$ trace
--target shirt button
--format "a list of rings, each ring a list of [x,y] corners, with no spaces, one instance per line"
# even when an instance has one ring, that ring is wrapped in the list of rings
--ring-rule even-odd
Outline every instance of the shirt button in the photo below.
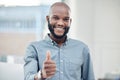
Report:
[[[60,62],[63,62],[63,60],[60,60]]]
[[[60,53],[62,50],[63,49],[60,49]]]
[[[63,74],[62,70],[61,73],[62,74]]]

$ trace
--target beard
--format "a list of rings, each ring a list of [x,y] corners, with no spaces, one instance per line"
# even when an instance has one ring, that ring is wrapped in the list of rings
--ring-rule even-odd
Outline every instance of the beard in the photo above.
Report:
[[[60,36],[60,35],[55,34],[54,27],[55,29],[55,25],[52,26],[48,20],[48,28],[54,38],[59,39],[61,39],[67,37],[67,33],[69,32],[69,28],[71,27],[67,26],[64,28],[64,32],[63,35]]]

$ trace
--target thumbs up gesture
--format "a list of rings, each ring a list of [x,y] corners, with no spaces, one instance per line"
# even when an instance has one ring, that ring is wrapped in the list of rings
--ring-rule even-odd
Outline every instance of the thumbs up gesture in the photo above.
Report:
[[[52,60],[51,59],[51,55],[50,51],[47,51],[46,58],[43,64],[42,75],[43,78],[49,78],[53,76],[55,74],[56,70],[56,63]]]
[[[50,51],[47,51],[46,57],[46,61],[50,61],[51,59],[51,55]]]

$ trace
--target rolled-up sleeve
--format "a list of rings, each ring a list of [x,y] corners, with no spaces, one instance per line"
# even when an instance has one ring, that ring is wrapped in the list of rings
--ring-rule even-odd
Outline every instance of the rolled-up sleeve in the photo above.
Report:
[[[88,48],[84,48],[83,56],[84,60],[83,66],[82,67],[83,71],[82,69],[83,76],[82,74],[83,80],[95,80],[94,76],[93,67],[93,66],[90,55],[89,50]]]
[[[34,77],[38,70],[38,64],[37,51],[36,51],[34,46],[33,45],[29,45],[27,48],[26,53],[24,59],[25,62],[24,67],[24,80],[34,80]]]

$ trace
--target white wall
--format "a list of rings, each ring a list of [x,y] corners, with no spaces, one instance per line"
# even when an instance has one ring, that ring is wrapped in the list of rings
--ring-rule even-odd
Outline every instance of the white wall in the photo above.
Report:
[[[65,2],[70,5],[72,12],[72,20],[73,18],[72,23],[70,30],[70,37],[77,39],[78,39],[85,42],[87,45],[88,43],[90,47],[94,47],[92,46],[93,42],[94,36],[93,37],[94,31],[93,27],[94,28],[93,20],[94,22],[94,13],[93,9],[94,11],[93,1],[85,0],[66,0]]]
[[[119,60],[120,54],[119,55],[120,51],[120,0],[65,0],[65,2],[69,4],[72,10],[73,23],[72,24],[71,29],[72,29],[70,34],[71,36],[71,37],[84,41],[90,47],[91,53],[93,59],[95,74],[96,78],[100,78],[105,76],[104,75],[108,72],[119,71],[120,73],[120,58]]]
[[[18,64],[4,63],[0,62],[0,80],[24,80],[24,75],[23,68],[23,64]]]
[[[98,60],[94,62],[98,65],[96,65],[96,70],[99,77],[103,77],[105,73],[110,72],[116,71],[120,71],[120,53],[119,55],[120,51],[120,0],[96,0],[95,3],[95,14],[94,27],[95,25],[94,31],[95,29],[94,34],[94,40],[95,46],[94,44],[95,52],[95,56],[96,56],[95,60]],[[101,63],[99,64],[96,63]]]

